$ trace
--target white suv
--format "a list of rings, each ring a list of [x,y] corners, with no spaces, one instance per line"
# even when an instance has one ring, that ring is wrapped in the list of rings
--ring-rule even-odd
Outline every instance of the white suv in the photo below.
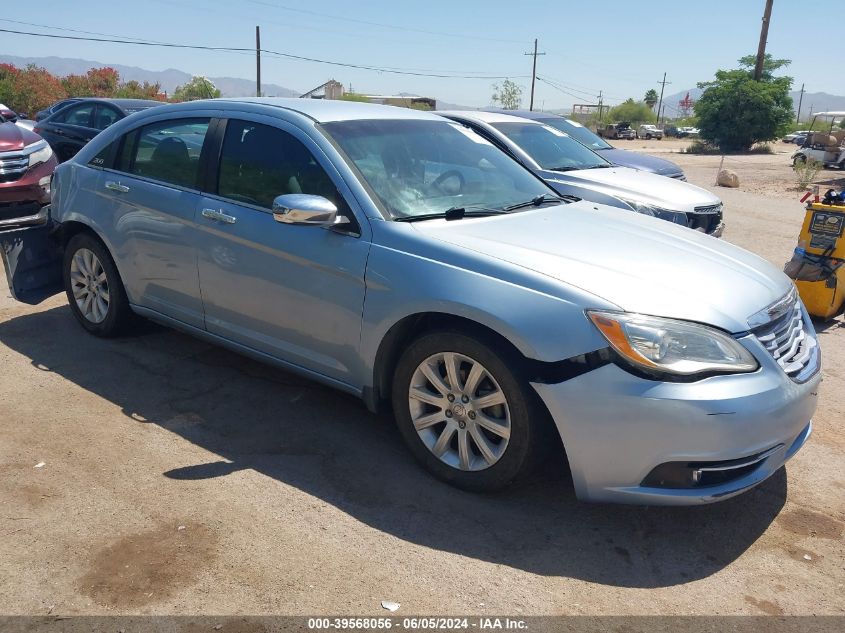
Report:
[[[639,127],[637,133],[637,138],[650,140],[650,139],[654,138],[662,140],[664,133],[662,130],[651,124],[644,124]]]

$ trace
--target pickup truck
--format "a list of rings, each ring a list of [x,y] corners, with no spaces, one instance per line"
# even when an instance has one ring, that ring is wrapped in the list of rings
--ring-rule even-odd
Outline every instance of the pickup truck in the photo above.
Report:
[[[632,140],[636,138],[636,134],[628,122],[620,122],[622,123],[608,124],[605,126],[601,126],[597,129],[597,133],[602,137],[612,139],[621,139]]]
[[[651,140],[649,139],[655,138],[659,140],[663,140],[664,131],[652,124],[642,124],[637,131],[637,138]]]

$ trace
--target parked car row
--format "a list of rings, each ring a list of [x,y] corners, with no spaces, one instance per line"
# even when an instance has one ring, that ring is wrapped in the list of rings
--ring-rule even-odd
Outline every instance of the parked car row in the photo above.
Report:
[[[810,434],[820,378],[820,355],[814,328],[789,278],[747,251],[677,224],[563,194],[556,186],[606,186],[616,168],[554,126],[497,113],[434,113],[343,101],[259,98],[193,102],[146,109],[113,123],[54,171],[49,223],[0,234],[0,248],[14,297],[35,304],[63,289],[77,322],[95,336],[113,336],[132,327],[132,315],[141,315],[357,395],[374,411],[390,407],[409,450],[432,475],[466,490],[495,490],[526,476],[544,459],[567,459],[577,495],[582,499],[647,504],[699,504],[732,497],[764,481],[800,449]],[[651,176],[653,186],[689,187],[684,182]]]
[[[682,181],[615,165],[572,138],[566,133],[537,119],[527,119],[500,112],[450,111],[438,113],[462,124],[476,132],[543,179],[561,195],[579,198],[649,215],[718,236],[723,232],[721,200],[710,192]]]

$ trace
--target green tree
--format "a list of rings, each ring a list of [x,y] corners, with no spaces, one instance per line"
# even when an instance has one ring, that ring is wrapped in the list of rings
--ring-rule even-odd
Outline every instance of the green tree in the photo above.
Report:
[[[184,101],[189,101],[201,99],[219,98],[221,93],[210,80],[202,76],[195,76],[187,83],[179,86],[174,90],[173,97],[173,101],[179,102]]]
[[[7,91],[8,97],[4,97],[4,103],[14,111],[20,114],[26,114],[30,116],[54,102],[67,96],[65,91],[58,79],[43,68],[30,64],[24,70],[6,66],[0,74],[3,85],[3,92]]]
[[[158,99],[161,92],[160,84],[156,82],[152,84],[144,80],[143,84],[135,80],[131,80],[120,84],[117,89],[114,96],[120,98],[129,98],[153,100]]]
[[[641,123],[653,123],[656,119],[655,114],[645,102],[635,102],[631,97],[621,104],[611,108],[607,114],[606,119],[615,122],[624,121],[629,122],[634,126]]]
[[[655,105],[659,99],[659,95],[655,89],[650,89],[646,92],[643,100],[650,109],[653,109]]]
[[[506,110],[514,110],[519,109],[522,101],[522,88],[512,81],[507,79],[501,84],[494,84],[491,100],[494,105]]]
[[[745,56],[739,60],[741,68],[732,70],[718,70],[715,74],[715,80],[697,84],[705,90],[695,105],[695,111],[699,124],[701,138],[727,152],[748,151],[755,143],[774,140],[785,133],[793,118],[793,103],[789,93],[792,83],[792,77],[775,77],[773,72],[789,64],[789,60],[774,59],[767,53],[764,63],[764,71],[760,81],[753,80],[754,55]]]

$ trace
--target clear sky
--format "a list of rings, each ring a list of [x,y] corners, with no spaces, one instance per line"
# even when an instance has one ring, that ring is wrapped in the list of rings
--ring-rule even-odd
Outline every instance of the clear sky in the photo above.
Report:
[[[574,102],[590,103],[602,89],[607,104],[632,96],[639,99],[667,73],[667,96],[711,78],[715,69],[734,67],[739,56],[756,52],[765,0],[654,0],[645,3],[620,0],[541,1],[463,0],[441,1],[368,0],[362,3],[339,0],[126,0],[94,1],[40,0],[35,12],[18,3],[0,19],[0,28],[85,36],[81,33],[16,24],[11,20],[130,38],[209,46],[254,47],[254,26],[261,25],[263,49],[345,63],[451,75],[508,76],[524,87],[524,101],[527,106],[532,58],[524,55],[539,38],[538,75],[556,83],[557,87],[538,81],[534,106],[549,109],[567,107]],[[262,55],[262,79],[304,92],[333,77],[357,92],[373,94],[415,93],[469,106],[488,106],[495,78],[437,78],[393,74]],[[0,52],[12,55],[74,57],[157,70],[175,68],[195,74],[255,78],[254,54],[157,48],[119,44],[55,40],[0,33]],[[805,82],[808,91],[844,92],[824,49],[831,41],[811,43],[802,33],[808,23],[840,22],[843,0],[775,0],[767,50],[775,56],[794,60],[787,73],[795,78],[795,89]]]

